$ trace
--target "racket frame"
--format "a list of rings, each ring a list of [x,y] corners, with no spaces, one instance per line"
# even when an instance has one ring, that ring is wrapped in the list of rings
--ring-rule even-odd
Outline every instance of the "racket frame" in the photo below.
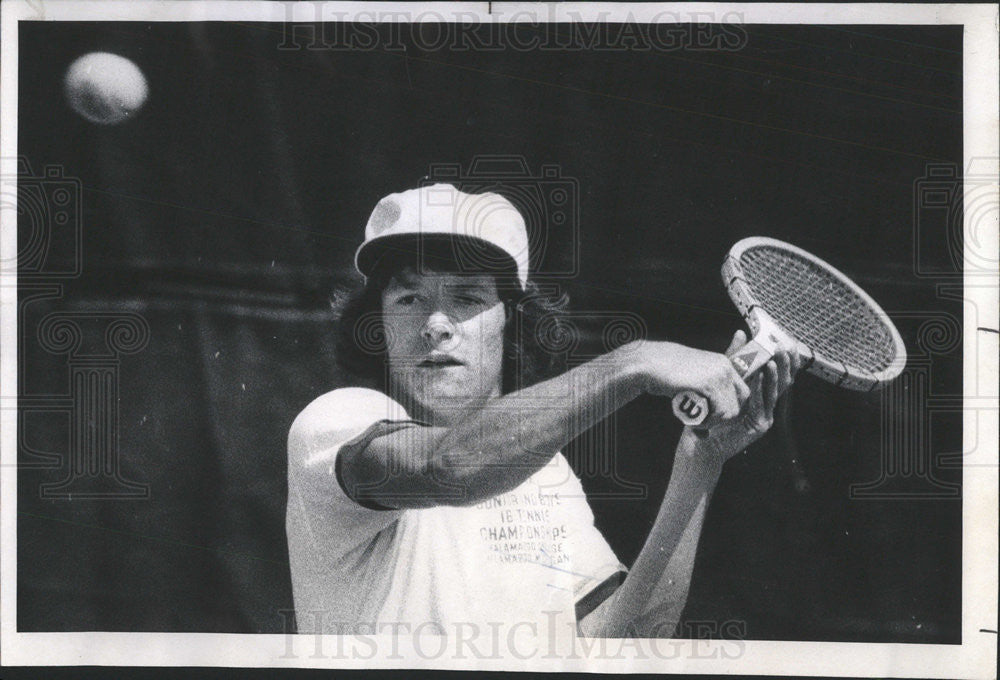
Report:
[[[731,248],[721,268],[722,279],[729,295],[749,327],[754,338],[766,331],[771,332],[777,330],[778,334],[794,342],[803,360],[803,368],[824,380],[840,387],[857,391],[871,391],[897,377],[905,365],[907,354],[900,334],[884,310],[857,284],[833,266],[809,252],[780,240],[760,236],[741,239]],[[873,372],[838,361],[810,347],[784,329],[768,312],[759,306],[750,286],[746,281],[740,258],[747,250],[762,246],[786,250],[824,270],[857,296],[877,314],[881,317],[890,335],[894,348],[894,359],[881,371]]]
[[[721,269],[722,279],[728,294],[751,330],[752,337],[748,343],[727,353],[729,359],[740,376],[747,379],[763,366],[782,347],[795,347],[803,361],[802,367],[820,378],[837,386],[857,391],[871,391],[898,376],[906,362],[906,350],[898,331],[882,308],[862,289],[844,274],[813,254],[780,240],[759,236],[742,239],[731,247]],[[873,372],[843,363],[815,350],[790,334],[764,309],[758,305],[752,289],[746,280],[740,258],[747,250],[764,246],[788,251],[812,263],[825,271],[864,301],[884,322],[894,346],[894,359],[881,371]],[[672,405],[675,414],[685,425],[700,426],[710,414],[711,406],[706,398],[692,391],[683,391],[673,396]]]

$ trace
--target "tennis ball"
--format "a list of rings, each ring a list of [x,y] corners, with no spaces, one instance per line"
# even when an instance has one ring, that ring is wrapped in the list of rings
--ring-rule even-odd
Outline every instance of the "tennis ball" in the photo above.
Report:
[[[80,57],[73,62],[67,71],[64,81],[65,94],[71,107],[88,121],[105,125],[119,124],[139,111],[145,101],[148,93],[147,82],[142,72],[136,64],[127,58],[107,52],[93,52]]]

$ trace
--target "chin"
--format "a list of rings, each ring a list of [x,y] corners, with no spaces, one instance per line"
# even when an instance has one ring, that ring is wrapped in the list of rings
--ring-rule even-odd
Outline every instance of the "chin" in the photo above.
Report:
[[[465,413],[455,413],[465,408],[482,404],[491,394],[489,390],[470,390],[470,386],[467,382],[459,384],[445,384],[429,386],[414,394],[415,400],[424,412],[435,416],[434,420],[451,421],[457,417],[464,417]]]
[[[447,386],[434,387],[420,395],[420,401],[427,407],[448,409],[484,399],[479,393],[470,393],[467,385],[449,385]]]

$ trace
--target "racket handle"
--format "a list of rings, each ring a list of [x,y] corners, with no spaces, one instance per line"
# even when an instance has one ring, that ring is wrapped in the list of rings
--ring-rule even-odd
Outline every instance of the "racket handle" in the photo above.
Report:
[[[675,394],[672,400],[672,406],[674,414],[685,426],[698,426],[707,418],[710,412],[710,404],[706,398],[694,391],[687,390]]]
[[[683,423],[688,426],[699,426],[711,415],[711,406],[707,398],[694,391],[686,390],[676,393],[672,400],[672,406],[675,416]],[[726,354],[737,372],[744,379],[748,378],[761,369],[773,355],[773,351],[762,345],[756,339]]]

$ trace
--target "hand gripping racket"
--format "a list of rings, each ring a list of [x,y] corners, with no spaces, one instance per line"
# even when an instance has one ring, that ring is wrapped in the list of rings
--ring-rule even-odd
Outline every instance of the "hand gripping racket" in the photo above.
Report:
[[[841,272],[817,257],[785,242],[765,237],[750,237],[737,242],[731,249],[722,267],[722,277],[730,297],[747,322],[753,336],[751,341],[727,355],[740,376],[747,379],[767,363],[780,346],[797,346],[805,368],[822,379],[848,389],[870,391],[895,378],[906,364],[906,351],[897,329],[876,302]],[[711,414],[711,405],[705,397],[693,391],[682,391],[672,398],[674,414],[687,425],[700,425]]]

